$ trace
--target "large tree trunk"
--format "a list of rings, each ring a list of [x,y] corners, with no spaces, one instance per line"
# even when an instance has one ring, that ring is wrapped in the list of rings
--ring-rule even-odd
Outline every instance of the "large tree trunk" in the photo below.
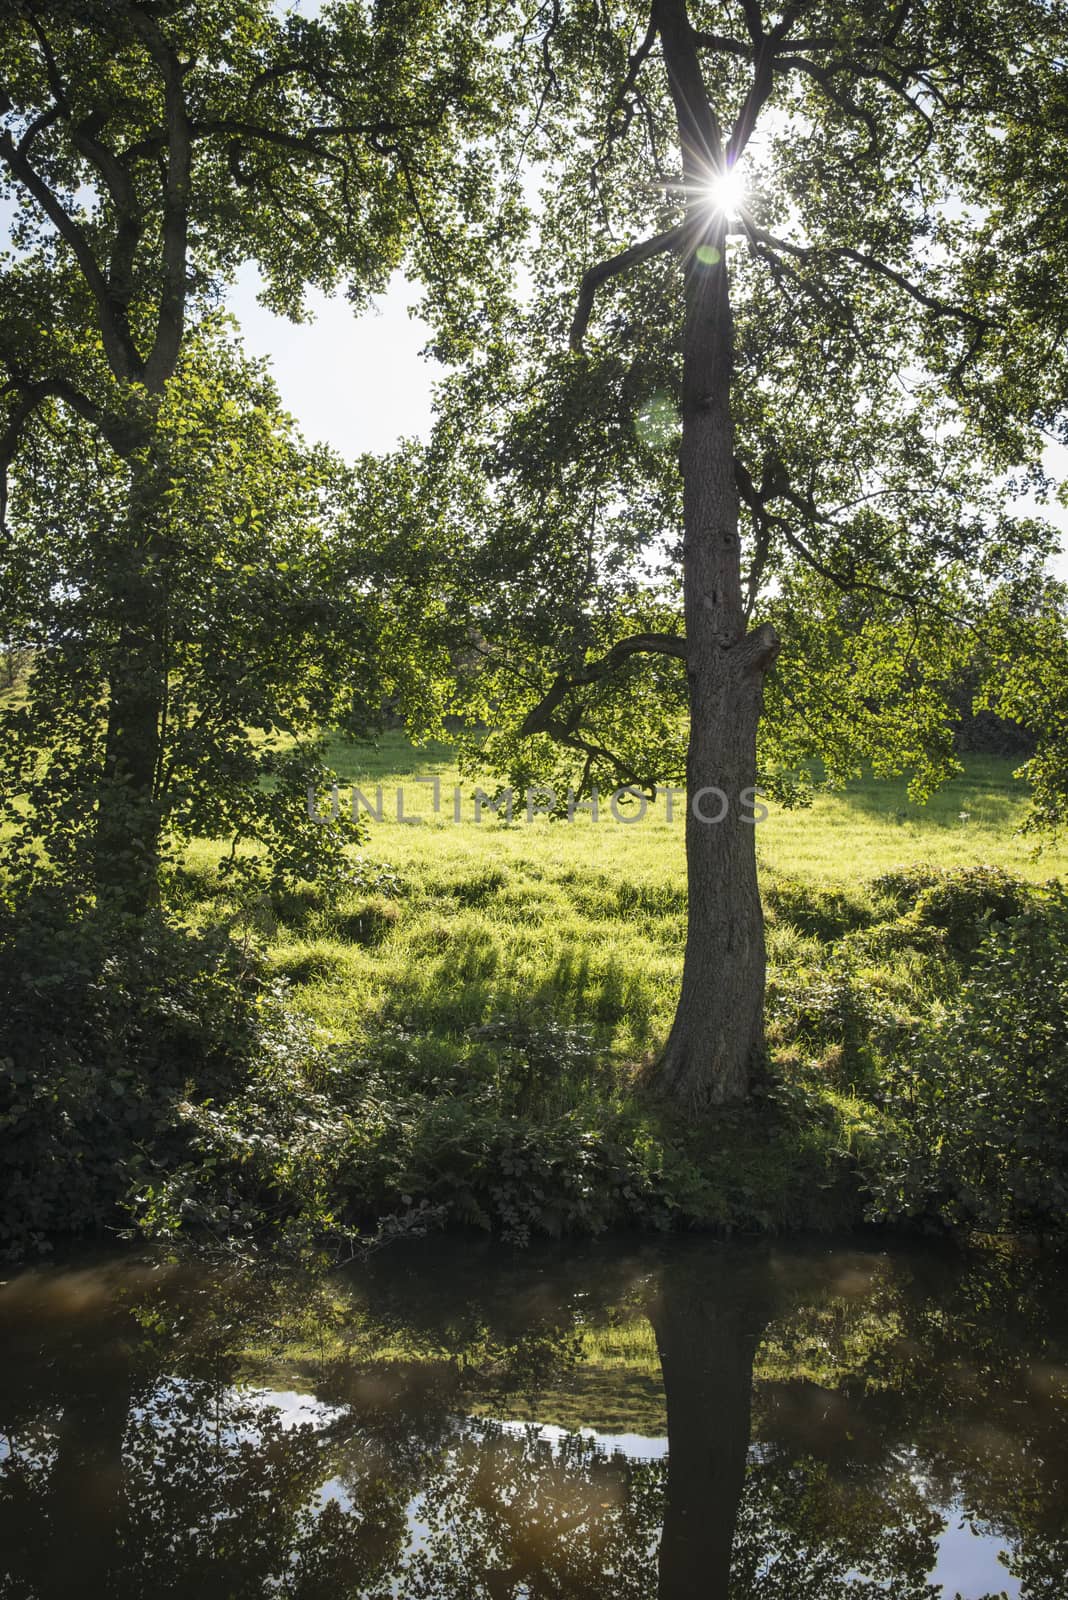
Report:
[[[665,1272],[658,1297],[649,1310],[661,1363],[668,1420],[668,1471],[665,1513],[659,1555],[658,1600],[729,1600],[733,1538],[745,1479],[750,1440],[753,1363],[768,1311],[762,1283],[730,1271],[686,1273],[680,1265]]]
[[[113,544],[108,557],[107,585],[115,635],[109,662],[107,722],[103,772],[96,812],[95,875],[98,899],[134,915],[143,915],[158,899],[160,848],[160,811],[157,793],[165,700],[165,646],[166,612],[158,566],[159,476],[149,465],[132,463],[128,524],[122,545]]]
[[[690,712],[687,784],[688,929],[681,994],[673,1029],[652,1081],[675,1101],[693,1110],[745,1096],[753,1062],[761,1050],[765,971],[763,924],[757,883],[752,789],[756,782],[756,741],[764,677],[778,644],[769,625],[748,633],[743,595],[731,393],[733,330],[727,267],[726,218],[713,213],[707,187],[724,160],[718,127],[711,112],[683,0],[660,0],[658,14],[666,64],[677,113],[685,179],[690,196],[690,235],[684,263],[686,307],[683,358],[681,470],[684,490],[683,574]]]

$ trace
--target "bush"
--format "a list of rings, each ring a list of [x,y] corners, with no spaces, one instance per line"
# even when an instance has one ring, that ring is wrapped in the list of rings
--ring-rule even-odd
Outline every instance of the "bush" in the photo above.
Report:
[[[1059,886],[1032,892],[1022,913],[989,926],[956,1002],[944,1018],[922,1026],[887,1070],[889,1130],[874,1140],[867,1151],[867,1180],[871,1194],[871,1216],[881,1219],[931,1219],[945,1225],[972,1225],[987,1229],[1059,1230],[1068,1225],[1068,896]]]
[[[170,1238],[184,1231],[229,1248],[263,1240],[268,1230],[306,1244],[349,1232],[338,1216],[340,1170],[352,1142],[352,1122],[332,1092],[338,1071],[312,1040],[307,1024],[287,1011],[280,995],[270,992],[261,1000],[257,1046],[247,1062],[236,1092],[229,1099],[184,1098],[173,1105],[173,1127],[181,1142],[177,1160],[148,1159],[138,1174],[138,1186],[126,1197],[129,1210],[140,1231],[153,1239]]]
[[[820,886],[782,875],[775,875],[764,892],[764,902],[769,922],[786,922],[802,932],[826,941],[833,940],[850,931],[868,926],[873,919],[873,910],[865,898],[845,888]]]
[[[852,1054],[864,1050],[878,1033],[889,1025],[892,1019],[886,1000],[865,975],[847,962],[840,961],[817,974],[804,972],[797,976],[780,977],[769,984],[767,1014],[769,1039],[774,1043],[797,1043],[818,1052],[839,1043]]]
[[[146,1148],[160,1161],[172,1143],[173,1102],[192,1092],[204,1097],[227,1092],[261,1042],[255,1001],[260,976],[248,953],[219,934],[195,937],[154,918],[138,929],[93,913],[71,921],[58,893],[40,892],[21,911],[0,910],[0,1245],[9,1255],[41,1243],[51,1234],[85,1230],[113,1220]]]
[[[417,1197],[443,1209],[449,1221],[497,1232],[512,1243],[526,1243],[533,1234],[598,1233],[641,1212],[646,1224],[670,1222],[670,1203],[657,1195],[655,1181],[629,1147],[626,1134],[593,1108],[544,1121],[502,1114],[487,1095],[443,1098],[419,1097],[363,1109],[350,1169],[354,1199],[362,1200],[361,1210],[389,1209]]]
[[[1032,901],[1033,887],[1001,868],[989,866],[943,869],[921,865],[885,874],[873,881],[873,888],[891,898],[906,914],[898,921],[899,931],[917,935],[922,944],[924,935],[932,933],[957,956],[966,959],[974,955],[991,923],[1020,916]]]

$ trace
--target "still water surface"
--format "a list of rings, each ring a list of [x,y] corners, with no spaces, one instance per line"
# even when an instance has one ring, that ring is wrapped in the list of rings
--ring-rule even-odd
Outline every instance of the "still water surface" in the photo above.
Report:
[[[1068,1303],[1062,1263],[1012,1252],[967,1254],[810,1245],[730,1247],[701,1241],[606,1243],[509,1253],[461,1240],[421,1240],[330,1278],[198,1268],[126,1257],[25,1272],[0,1285],[0,1597],[46,1597],[405,1597],[409,1600],[632,1600],[856,1600],[868,1596],[1068,1600]]]

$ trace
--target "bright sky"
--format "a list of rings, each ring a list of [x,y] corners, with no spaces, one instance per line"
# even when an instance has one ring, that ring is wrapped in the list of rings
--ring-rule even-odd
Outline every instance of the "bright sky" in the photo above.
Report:
[[[372,312],[357,317],[343,296],[328,298],[317,292],[309,297],[316,321],[297,325],[264,309],[256,300],[260,275],[250,264],[243,269],[227,303],[241,325],[244,341],[249,353],[269,359],[285,405],[309,440],[325,441],[349,459],[363,452],[382,452],[394,446],[401,437],[427,436],[431,421],[431,387],[437,366],[419,355],[429,336],[429,328],[408,313],[417,295],[398,273]]]

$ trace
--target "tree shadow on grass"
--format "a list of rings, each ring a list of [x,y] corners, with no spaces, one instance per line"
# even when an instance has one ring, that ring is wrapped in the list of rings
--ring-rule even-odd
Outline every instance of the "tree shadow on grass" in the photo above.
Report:
[[[466,1036],[500,1019],[544,1016],[563,1026],[582,1026],[589,1031],[592,1042],[601,1049],[611,1044],[622,1022],[627,1021],[632,1038],[642,1046],[649,1041],[652,997],[644,974],[626,968],[616,955],[566,946],[557,953],[547,953],[543,970],[532,973],[529,950],[521,962],[490,933],[473,927],[438,934],[442,944],[434,957],[412,965],[393,987],[382,1014],[387,1025],[401,1025],[410,1031]]]
[[[851,812],[882,820],[889,824],[918,823],[927,828],[961,831],[963,813],[970,824],[1009,830],[1020,821],[1027,798],[1026,785],[1012,777],[1016,762],[986,758],[982,763],[968,762],[964,775],[950,780],[923,805],[908,799],[906,779],[860,780],[833,794],[834,804]]]

